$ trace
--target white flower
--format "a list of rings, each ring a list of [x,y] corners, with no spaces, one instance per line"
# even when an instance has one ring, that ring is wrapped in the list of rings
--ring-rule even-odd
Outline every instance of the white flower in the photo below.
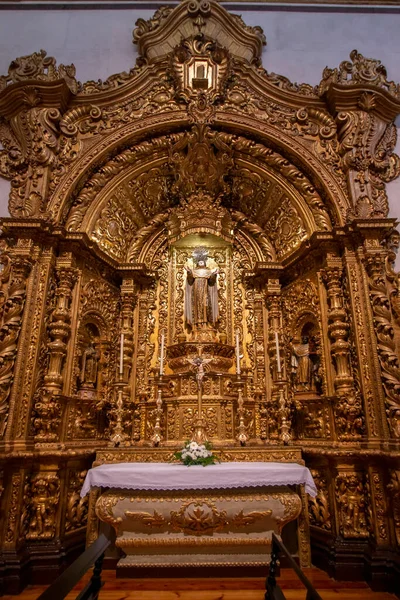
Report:
[[[197,443],[195,442],[191,442],[188,447],[189,447],[190,450],[197,450],[199,447]]]

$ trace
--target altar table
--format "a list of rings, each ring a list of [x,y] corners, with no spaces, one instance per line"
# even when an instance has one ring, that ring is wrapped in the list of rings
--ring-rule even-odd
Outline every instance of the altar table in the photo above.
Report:
[[[305,505],[297,491],[302,486],[313,497],[317,491],[310,472],[305,466],[295,463],[255,462],[228,462],[205,467],[166,463],[130,463],[104,464],[88,471],[81,493],[82,497],[92,488],[108,488],[97,498],[94,511],[99,519],[112,525],[116,532],[116,545],[127,555],[119,561],[118,567],[261,566],[268,564],[272,533],[281,534],[283,526],[299,516]],[[294,489],[287,486],[299,486]]]
[[[198,465],[187,467],[182,464],[170,463],[133,463],[105,464],[89,470],[85,479],[81,492],[81,498],[89,492],[90,487],[101,487],[138,490],[182,490],[256,487],[289,485],[294,484],[304,484],[306,492],[315,497],[317,490],[309,469],[297,463],[253,462],[237,462],[219,463],[205,467]]]

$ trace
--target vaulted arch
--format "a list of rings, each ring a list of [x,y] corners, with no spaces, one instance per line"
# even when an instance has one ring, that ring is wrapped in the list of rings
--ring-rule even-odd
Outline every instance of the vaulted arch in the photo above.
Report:
[[[59,65],[43,51],[16,59],[0,82],[0,175],[11,180],[10,217],[2,220],[0,268],[0,477],[10,483],[1,500],[10,517],[0,536],[7,550],[3,559],[40,555],[42,548],[65,548],[84,534],[86,511],[75,511],[82,474],[92,463],[133,460],[170,461],[172,452],[188,437],[211,440],[224,460],[305,462],[313,471],[319,494],[310,504],[311,540],[316,559],[331,562],[373,565],[379,575],[391,564],[399,541],[400,364],[397,332],[400,279],[393,267],[398,237],[388,213],[385,185],[400,174],[394,119],[400,111],[400,86],[388,80],[384,66],[355,52],[336,69],[325,69],[319,86],[293,84],[284,77],[266,72],[260,63],[264,34],[215,2],[185,0],[177,6],[160,8],[149,21],[139,20],[133,36],[140,53],[136,66],[103,82],[77,83],[73,66]],[[298,526],[300,564],[311,564],[305,494]],[[89,516],[88,540],[96,537],[94,514]],[[239,512],[234,527],[248,526]],[[134,560],[151,535],[128,558]],[[230,557],[241,545],[236,541],[228,551]],[[57,500],[67,497],[67,513]],[[166,548],[171,540],[157,532]],[[189,547],[197,552],[199,536]]]

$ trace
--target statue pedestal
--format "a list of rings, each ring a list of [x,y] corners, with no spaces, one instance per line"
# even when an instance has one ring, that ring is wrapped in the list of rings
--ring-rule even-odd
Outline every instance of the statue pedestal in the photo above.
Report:
[[[210,327],[205,327],[203,328],[199,328],[194,330],[194,341],[199,342],[216,342],[216,330]]]
[[[167,359],[168,365],[174,374],[193,373],[193,366],[188,360],[201,356],[205,359],[211,358],[211,361],[207,364],[206,371],[216,371],[220,373],[227,373],[233,365],[235,350],[233,346],[213,341],[204,341],[197,340],[190,342],[182,342],[168,346],[167,351]]]

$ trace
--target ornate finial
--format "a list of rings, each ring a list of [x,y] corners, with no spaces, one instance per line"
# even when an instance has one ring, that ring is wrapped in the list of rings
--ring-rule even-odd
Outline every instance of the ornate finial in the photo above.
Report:
[[[133,33],[133,41],[138,44],[139,53],[148,63],[158,62],[171,53],[171,49],[175,48],[178,40],[185,40],[200,33],[215,42],[221,47],[227,48],[234,59],[251,64],[260,63],[262,50],[266,42],[262,29],[258,26],[252,27],[245,24],[240,16],[228,13],[220,3],[213,0],[184,0],[174,7],[161,7],[150,20],[139,19],[136,23],[136,27]]]
[[[75,69],[74,65],[64,66],[63,64],[56,68],[56,60],[52,57],[48,57],[44,50],[40,50],[39,52],[35,52],[30,55],[19,57],[12,61],[9,67],[8,75],[0,77],[0,91],[4,89],[9,85],[23,81],[29,80],[56,81],[63,78],[72,92],[77,93],[79,85],[75,78]]]
[[[206,248],[202,247],[197,247],[193,252],[192,256],[196,264],[197,264],[201,261],[202,261],[206,264],[208,257],[208,251]]]
[[[381,88],[397,99],[400,99],[400,86],[392,81],[388,81],[386,68],[382,65],[380,60],[367,58],[354,49],[350,54],[351,61],[343,61],[338,68],[331,69],[326,67],[323,72],[323,76],[319,88],[319,95],[322,96],[328,89],[331,84],[350,85],[362,84]]]

